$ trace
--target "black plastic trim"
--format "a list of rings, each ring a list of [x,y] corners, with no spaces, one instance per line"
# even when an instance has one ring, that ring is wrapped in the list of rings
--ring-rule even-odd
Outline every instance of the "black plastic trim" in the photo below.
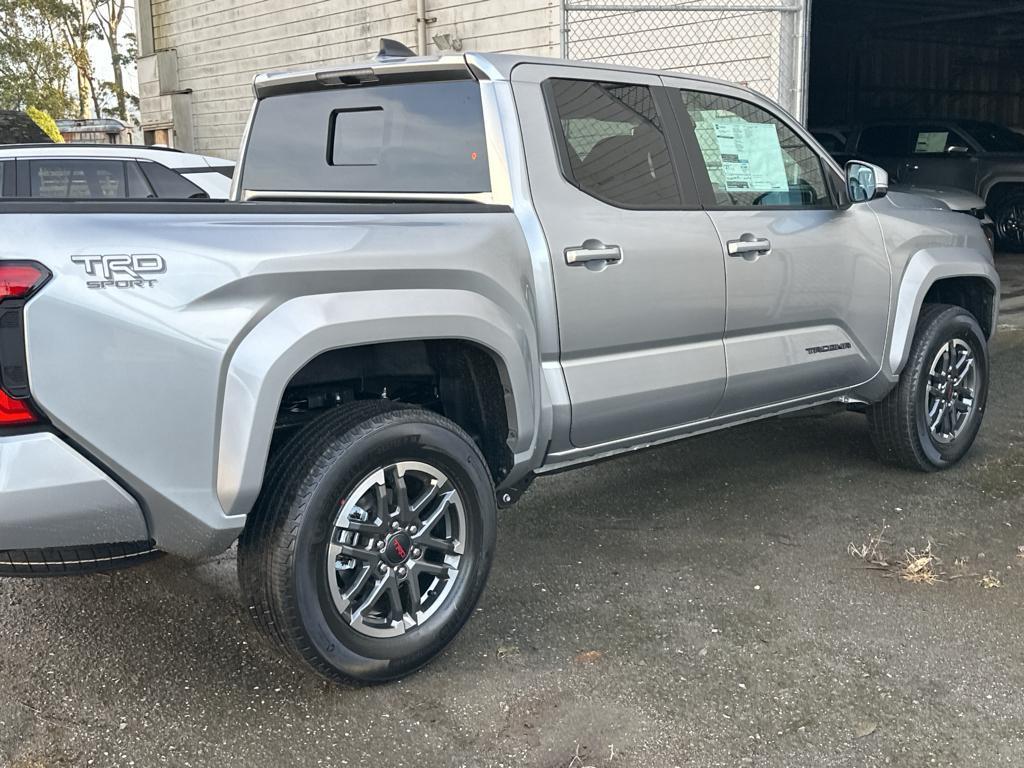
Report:
[[[12,197],[16,195],[16,165],[13,159],[0,161],[0,175],[2,175],[2,186],[0,186],[0,197]]]
[[[346,70],[334,70],[310,73],[303,79],[295,79],[283,81],[269,81],[257,82],[255,88],[257,101],[283,95],[335,88],[373,88],[406,83],[447,81],[454,80],[472,80],[476,79],[467,67],[453,67],[449,69],[433,69],[388,71],[386,62],[380,62],[379,68],[369,67],[377,79],[371,82],[359,83],[346,82],[342,77]],[[328,82],[318,78],[320,74],[332,76],[332,81]],[[353,67],[353,72],[360,71]]]
[[[170,147],[147,145],[123,145],[104,143],[53,142],[49,143],[35,143],[7,144],[3,145],[3,150],[32,149],[40,148],[50,150],[73,150],[85,148],[102,148],[106,149],[117,148],[122,148],[127,151],[136,150],[152,150],[166,152],[183,153],[183,150]]]
[[[65,547],[23,550],[0,550],[0,576],[38,577],[80,575],[118,570],[146,562],[160,555],[152,540],[146,540]]]
[[[235,166],[227,165],[222,165],[218,166],[207,166],[181,167],[163,166],[182,175],[187,174],[193,175],[204,174],[211,174],[215,173],[232,179]],[[156,162],[151,160],[148,162]]]

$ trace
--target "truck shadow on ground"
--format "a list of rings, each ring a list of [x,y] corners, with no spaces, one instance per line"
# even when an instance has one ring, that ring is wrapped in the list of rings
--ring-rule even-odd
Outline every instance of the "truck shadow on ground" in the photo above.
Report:
[[[530,601],[529,584],[556,583],[565,577],[565,567],[584,557],[608,571],[630,572],[643,557],[644,589],[659,589],[658,579],[676,573],[681,556],[698,572],[704,567],[743,569],[745,557],[735,546],[756,547],[767,538],[788,546],[799,546],[801,532],[831,520],[831,505],[819,503],[836,493],[835,486],[863,482],[924,491],[923,476],[879,466],[876,462],[863,419],[855,414],[774,419],[653,449],[538,481],[517,507],[500,514],[498,557],[484,604],[488,610],[504,599]],[[296,670],[273,654],[250,625],[239,595],[233,551],[196,565],[167,556],[135,569],[84,578],[41,580],[17,587],[15,601],[32,599],[32,614],[59,617],[38,626],[30,615],[21,619],[33,627],[32,644],[60,646],[62,653],[106,675],[123,674],[126,664],[137,671],[129,674],[167,691],[200,688],[215,679],[222,698],[226,679],[237,686],[234,696],[251,696],[254,686],[320,688],[324,684],[310,674]],[[671,536],[687,543],[658,551],[648,545],[651,536]],[[502,620],[494,620],[493,630],[504,632]],[[480,637],[456,641],[477,643]],[[574,645],[562,650],[571,657]]]

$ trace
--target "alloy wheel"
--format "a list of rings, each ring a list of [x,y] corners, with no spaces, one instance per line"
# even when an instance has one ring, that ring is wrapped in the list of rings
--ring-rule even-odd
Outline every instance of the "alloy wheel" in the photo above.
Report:
[[[342,617],[356,632],[373,637],[391,637],[403,634],[428,620],[444,603],[459,578],[466,533],[466,515],[461,496],[447,477],[439,469],[423,462],[402,461],[378,469],[359,482],[351,495],[341,500],[327,550],[328,583],[335,606]]]
[[[971,348],[963,339],[955,338],[950,340],[937,351],[930,366],[925,394],[925,416],[931,437],[939,444],[950,444],[960,435],[972,416],[976,402],[977,368],[975,357]]]
[[[1024,201],[1011,203],[1002,208],[996,215],[995,227],[998,241],[1002,243],[1007,243],[1019,247],[1024,247]]]

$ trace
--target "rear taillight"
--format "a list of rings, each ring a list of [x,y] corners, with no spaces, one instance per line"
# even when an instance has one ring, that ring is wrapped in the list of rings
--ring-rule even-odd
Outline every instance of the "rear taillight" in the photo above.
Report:
[[[30,404],[24,331],[23,312],[26,301],[48,281],[51,275],[47,269],[38,263],[23,261],[0,261],[0,428],[33,424],[39,421]]]
[[[0,262],[0,303],[9,299],[26,299],[37,290],[48,280],[50,273],[40,265],[27,262]]]
[[[9,426],[16,426],[30,424],[37,421],[36,416],[25,402],[11,398],[0,389],[0,427]]]

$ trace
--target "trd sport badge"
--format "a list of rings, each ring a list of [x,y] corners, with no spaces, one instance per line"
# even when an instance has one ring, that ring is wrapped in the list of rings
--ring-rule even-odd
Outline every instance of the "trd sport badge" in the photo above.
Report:
[[[155,254],[106,254],[102,255],[71,255],[71,261],[84,267],[87,276],[103,278],[88,281],[87,285],[91,289],[117,288],[122,289],[153,287],[158,281],[150,276],[166,273],[166,262],[162,256]]]

